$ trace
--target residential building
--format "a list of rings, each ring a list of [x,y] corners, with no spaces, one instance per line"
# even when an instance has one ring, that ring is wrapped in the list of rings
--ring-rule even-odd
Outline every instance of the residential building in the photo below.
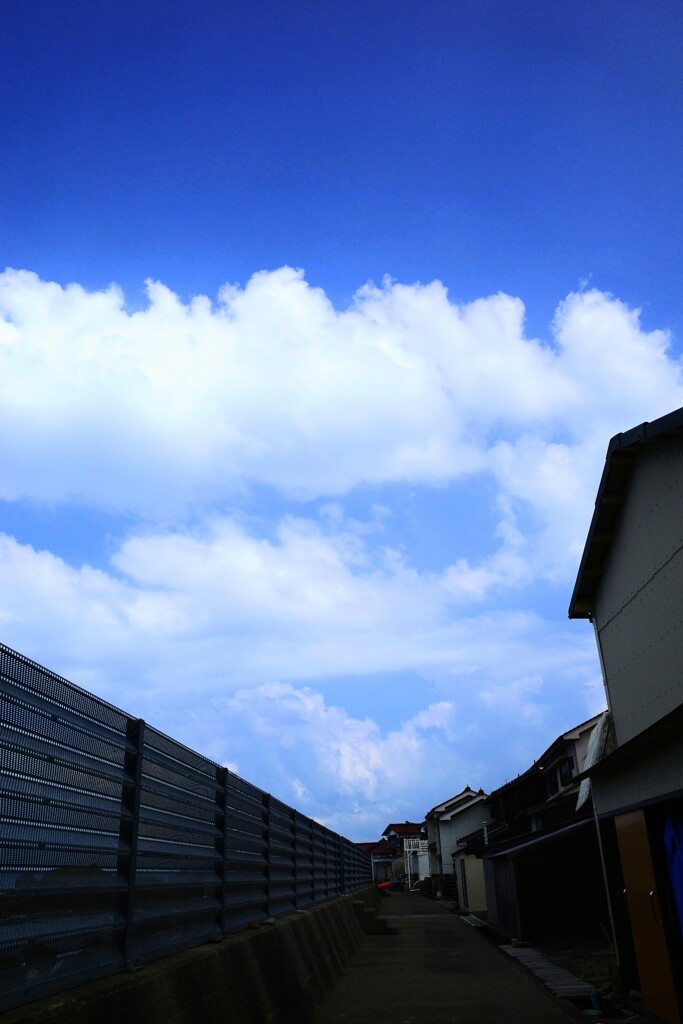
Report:
[[[410,839],[419,841],[425,839],[425,828],[424,824],[408,822],[389,824],[382,833],[382,837],[379,841],[358,843],[355,844],[371,857],[373,879],[378,882],[394,879],[403,879],[408,873],[408,869],[404,847],[406,841]],[[419,868],[420,861],[412,863]]]
[[[603,728],[604,713],[589,719],[558,737],[527,771],[492,792],[483,803],[490,816],[490,824],[461,839],[467,852],[479,856],[483,864],[489,920],[507,936],[531,941],[551,937],[585,941],[609,932],[609,918],[600,853],[589,794],[581,788],[580,773],[585,766],[591,737]]]
[[[374,881],[379,882],[391,880],[392,876],[392,867],[397,855],[395,846],[386,839],[372,842],[362,842],[354,844],[370,856],[372,869],[372,877]]]
[[[433,808],[426,813],[427,833],[431,876],[434,882],[434,896],[451,900],[463,911],[486,913],[486,899],[482,864],[472,852],[468,852],[461,842],[462,838],[489,821],[489,812],[485,805],[487,794],[481,789],[476,791],[467,786],[461,792]]]
[[[683,674],[683,408],[660,419],[615,436],[609,443],[605,464],[569,610],[570,618],[588,618],[594,627],[610,716],[610,728],[599,760],[588,768],[603,849],[614,931],[625,985],[641,990],[645,1010],[670,1024],[680,1024],[683,1014]]]

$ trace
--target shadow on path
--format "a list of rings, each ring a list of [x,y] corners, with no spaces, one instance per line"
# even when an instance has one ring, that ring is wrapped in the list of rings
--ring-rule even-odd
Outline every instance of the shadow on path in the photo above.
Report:
[[[481,934],[481,930],[470,927],[442,905],[415,894],[394,893],[382,903],[382,912],[399,932],[395,935],[366,936],[348,969],[326,1001],[318,1007],[311,1024],[455,1024],[566,1024],[574,1018],[537,983],[506,957]]]

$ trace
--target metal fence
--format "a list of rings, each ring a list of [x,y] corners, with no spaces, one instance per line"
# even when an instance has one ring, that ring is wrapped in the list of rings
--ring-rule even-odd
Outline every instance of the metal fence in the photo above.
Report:
[[[371,884],[370,859],[349,841],[161,733],[0,644],[0,1011],[231,934],[254,922],[302,909]]]

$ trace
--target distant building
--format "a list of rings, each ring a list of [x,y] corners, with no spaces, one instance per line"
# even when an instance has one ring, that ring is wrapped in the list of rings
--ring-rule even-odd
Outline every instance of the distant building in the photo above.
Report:
[[[404,823],[393,823],[388,825],[384,830],[382,834],[394,847],[398,853],[403,854],[403,843],[405,838],[412,837],[419,837],[423,835],[424,828],[424,824],[405,821]]]
[[[486,898],[482,863],[462,845],[461,838],[476,829],[489,820],[489,811],[484,805],[487,795],[482,789],[476,791],[467,786],[459,793],[431,809],[426,815],[431,876],[434,880],[434,896],[448,899],[457,904],[460,910],[486,911]]]
[[[373,877],[377,882],[393,879],[402,879],[409,873],[406,859],[405,842],[410,839],[418,841],[425,838],[425,828],[424,824],[409,822],[389,824],[382,833],[382,839],[375,842],[364,842],[355,844],[371,857]],[[419,861],[413,861],[411,865],[419,870]]]
[[[578,943],[609,930],[609,917],[599,847],[590,800],[581,792],[580,775],[586,763],[591,737],[601,726],[604,714],[592,718],[559,736],[526,772],[492,792],[485,800],[484,807],[491,819],[486,826],[460,839],[466,851],[481,858],[485,877],[486,899],[489,920],[505,935],[531,941],[546,937],[575,937]]]

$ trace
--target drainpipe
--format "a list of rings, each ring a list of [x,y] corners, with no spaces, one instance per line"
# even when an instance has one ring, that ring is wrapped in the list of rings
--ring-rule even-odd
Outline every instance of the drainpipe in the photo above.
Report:
[[[591,779],[591,790],[590,794],[601,862],[608,911],[617,966],[620,967],[620,958],[610,890],[608,884],[608,875],[596,802]],[[612,705],[598,625],[594,611],[589,616],[589,620],[593,626],[604,688],[610,716],[612,715]]]
[[[591,791],[591,800],[601,863],[605,893],[614,950],[617,967],[621,968],[620,959],[619,946],[617,940],[617,934],[614,919],[610,889],[608,883],[608,875],[602,840],[599,818],[597,809],[593,793]]]

